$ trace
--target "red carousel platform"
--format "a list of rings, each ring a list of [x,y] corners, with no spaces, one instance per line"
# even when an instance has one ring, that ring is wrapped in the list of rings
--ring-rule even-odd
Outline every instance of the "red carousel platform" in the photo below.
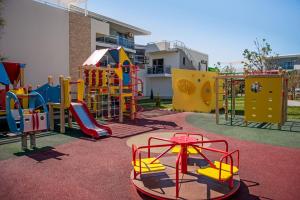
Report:
[[[240,185],[240,179],[238,174],[239,162],[239,149],[228,153],[228,143],[224,140],[203,140],[203,135],[194,133],[175,133],[170,139],[154,137],[149,137],[148,141],[148,145],[139,147],[132,145],[132,161],[133,169],[131,173],[131,180],[136,189],[147,195],[157,199],[224,199],[234,194],[238,189]],[[205,155],[208,151],[216,153],[221,156],[219,160],[212,161]],[[151,149],[162,147],[168,148],[155,157],[151,157]],[[223,149],[218,149],[205,146],[206,143],[214,144],[216,143],[225,145]],[[164,141],[166,144],[150,145],[154,140]],[[167,156],[168,151],[172,151],[176,156]],[[146,150],[147,155],[142,158],[142,151]]]

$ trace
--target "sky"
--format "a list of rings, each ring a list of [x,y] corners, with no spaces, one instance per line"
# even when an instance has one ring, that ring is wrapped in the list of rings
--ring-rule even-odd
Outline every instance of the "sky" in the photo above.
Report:
[[[187,47],[209,54],[209,65],[212,66],[218,62],[230,62],[239,61],[243,59],[242,53],[245,48],[254,49],[253,41],[257,38],[261,39],[265,38],[271,45],[274,52],[280,54],[289,54],[300,53],[300,0],[194,0],[92,0],[88,0],[88,9],[95,12],[130,24],[147,30],[153,33],[149,36],[142,36],[136,37],[136,44],[144,44],[151,42],[165,40],[178,40],[184,42]]]

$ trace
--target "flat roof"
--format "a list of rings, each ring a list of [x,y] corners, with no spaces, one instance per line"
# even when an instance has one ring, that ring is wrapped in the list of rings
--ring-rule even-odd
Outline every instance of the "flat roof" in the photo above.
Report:
[[[97,20],[104,21],[102,22],[107,22],[126,31],[131,32],[135,35],[150,35],[151,33],[151,32],[135,26],[119,21],[105,16],[99,14],[91,11],[87,11],[87,16],[91,17]],[[72,11],[79,12],[85,14],[85,9],[72,5],[70,7],[71,12]]]
[[[300,53],[296,54],[287,54],[283,55],[285,54],[279,55],[278,54],[278,58],[286,58],[295,57],[299,57],[300,59]],[[275,56],[275,58],[276,58],[276,57]]]
[[[84,14],[88,13],[86,15],[97,20],[110,23],[113,26],[122,30],[126,32],[130,32],[134,34],[135,35],[149,35],[152,33],[151,32],[146,30],[129,24],[110,18],[91,11],[78,7],[79,6],[70,5],[69,9],[66,7],[62,6],[59,4],[52,2],[54,1],[40,0],[33,0],[33,1],[44,4],[61,9],[69,11],[78,12]]]

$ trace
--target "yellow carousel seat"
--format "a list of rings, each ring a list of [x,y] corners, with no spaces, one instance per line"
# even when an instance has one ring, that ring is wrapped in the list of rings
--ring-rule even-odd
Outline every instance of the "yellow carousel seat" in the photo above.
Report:
[[[159,160],[157,160],[153,163],[151,165],[151,163],[155,158],[144,158],[142,159],[141,160],[141,173],[145,173],[161,171],[165,170],[165,166],[162,164],[161,164]],[[133,161],[132,160],[132,164],[133,166],[135,171],[140,172],[140,163],[138,159],[137,158],[135,166]]]
[[[196,172],[201,175],[217,180],[222,181],[226,181],[230,179],[231,177],[232,179],[232,174],[230,172],[223,170],[221,172],[221,177],[219,180],[219,169],[213,168],[208,166],[208,167],[203,168],[199,168]]]
[[[231,169],[231,165],[230,164],[222,163],[222,170],[229,172],[230,172]],[[235,166],[233,166],[233,174],[234,174],[238,173],[239,169]],[[218,161],[214,161],[214,164],[219,170],[220,166],[220,162]]]

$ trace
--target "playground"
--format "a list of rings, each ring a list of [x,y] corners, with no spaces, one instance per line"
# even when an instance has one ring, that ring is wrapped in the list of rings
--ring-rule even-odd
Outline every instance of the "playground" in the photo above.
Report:
[[[49,132],[46,136],[37,138],[39,150],[31,152],[20,153],[20,142],[15,142],[1,145],[1,159],[0,164],[1,170],[0,189],[1,199],[58,199],[103,199],[148,199],[143,195],[137,193],[130,180],[131,163],[131,151],[126,142],[133,135],[138,135],[145,138],[153,132],[158,133],[163,137],[165,133],[186,131],[200,133],[210,139],[225,139],[231,144],[233,149],[238,148],[241,152],[240,165],[241,187],[231,199],[297,199],[299,188],[297,171],[299,163],[299,139],[295,139],[299,133],[286,132],[277,134],[288,135],[295,138],[294,146],[273,145],[255,141],[239,139],[232,136],[223,135],[197,127],[187,121],[195,114],[187,113],[167,113],[167,115],[139,120],[135,123],[123,124],[113,123],[109,125],[114,133],[112,137],[96,141],[92,141],[87,137],[82,136],[79,129],[74,128],[71,135],[64,135],[53,132]],[[264,130],[262,130],[272,138],[277,131]],[[262,129],[252,128],[243,128],[249,132],[253,133]],[[231,127],[232,131],[238,132],[237,127]],[[145,115],[154,115],[149,111],[145,111]],[[217,129],[222,132],[224,125]]]
[[[0,70],[4,75],[1,80],[1,119],[0,152],[0,199],[164,199],[296,199],[300,189],[298,167],[300,163],[300,133],[299,106],[288,107],[287,74],[281,70],[257,72],[246,72],[242,74],[226,74],[177,69],[172,70],[173,100],[161,100],[158,96],[151,100],[142,98],[143,83],[138,76],[138,67],[132,64],[122,47],[94,51],[78,69],[77,79],[61,76],[56,86],[51,75],[44,84],[36,88],[24,85],[24,72],[26,65],[19,63],[1,63]],[[239,94],[237,89],[244,85],[243,93]]]

